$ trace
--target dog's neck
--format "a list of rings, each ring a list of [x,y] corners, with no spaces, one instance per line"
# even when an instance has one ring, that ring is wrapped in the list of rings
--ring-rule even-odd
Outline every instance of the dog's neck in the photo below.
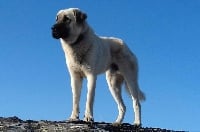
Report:
[[[80,34],[78,38],[77,37],[76,41],[71,44],[73,46],[79,44],[79,42],[81,42],[83,40],[84,36],[83,34]]]
[[[84,28],[85,27],[78,37],[77,38],[73,43],[70,44],[73,46],[79,44],[84,38],[86,35],[88,31],[89,33],[89,28],[86,22],[85,24]]]

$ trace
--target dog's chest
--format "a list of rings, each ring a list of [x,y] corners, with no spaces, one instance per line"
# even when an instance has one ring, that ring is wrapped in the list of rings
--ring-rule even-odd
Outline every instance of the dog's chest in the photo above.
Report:
[[[89,59],[87,54],[85,53],[77,52],[73,52],[75,53],[67,53],[66,55],[66,59],[67,65],[69,70],[72,70],[78,73],[82,76],[86,76],[85,75],[86,72],[90,72],[92,69],[92,67],[90,63],[89,64]]]
[[[68,70],[71,71],[75,72],[79,74],[83,77],[85,77],[87,73],[91,72],[92,70],[90,69],[92,69],[90,65],[84,61],[81,63],[79,62],[81,61],[77,61],[71,58],[68,59],[67,57],[66,60],[67,58],[67,62]]]

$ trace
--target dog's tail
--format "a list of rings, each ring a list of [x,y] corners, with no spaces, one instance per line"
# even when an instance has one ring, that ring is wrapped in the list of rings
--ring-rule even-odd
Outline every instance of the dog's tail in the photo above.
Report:
[[[128,95],[133,96],[135,98],[139,99],[141,101],[145,101],[146,100],[146,96],[145,95],[140,89],[137,84],[136,86],[135,84],[135,89],[134,87],[135,91],[133,91],[133,88],[129,87],[127,83],[125,81],[125,90],[127,91]]]
[[[136,99],[140,100],[141,101],[145,101],[146,99],[145,95],[140,89],[138,83],[138,68],[139,70],[138,65],[137,57],[130,51],[128,47],[126,47],[126,51],[127,51],[129,52],[126,52],[126,53],[128,61],[126,61],[130,64],[127,64],[131,67],[130,69],[134,71],[128,71],[130,72],[126,74],[129,79],[126,81],[125,82],[125,88],[128,93]],[[131,77],[135,76],[134,77],[134,78]]]
[[[139,95],[138,93],[139,100],[144,101],[146,100],[146,97],[144,93],[139,89]]]

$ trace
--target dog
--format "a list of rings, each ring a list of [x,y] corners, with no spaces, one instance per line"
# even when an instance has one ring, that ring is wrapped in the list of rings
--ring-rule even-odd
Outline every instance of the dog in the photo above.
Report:
[[[122,84],[124,84],[127,91],[131,97],[133,101],[133,107],[135,115],[134,125],[141,125],[141,106],[140,102],[145,100],[145,96],[143,92],[139,89],[138,82],[138,67],[137,60],[136,56],[132,53],[123,40],[117,38],[111,37],[101,37],[97,36],[87,22],[87,14],[77,8],[71,8],[60,10],[57,14],[56,19],[56,23],[52,27],[52,36],[56,39],[60,39],[62,47],[64,51],[66,59],[66,63],[70,74],[71,80],[71,84],[73,96],[73,104],[72,113],[69,120],[74,121],[79,120],[79,103],[80,97],[83,78],[87,77],[87,97],[85,113],[84,117],[84,121],[90,122],[94,121],[93,116],[93,106],[95,94],[95,87],[97,75],[106,72],[106,79],[111,93],[118,106],[118,117],[114,123],[118,124],[122,123],[125,114],[126,108],[122,99],[121,90]]]

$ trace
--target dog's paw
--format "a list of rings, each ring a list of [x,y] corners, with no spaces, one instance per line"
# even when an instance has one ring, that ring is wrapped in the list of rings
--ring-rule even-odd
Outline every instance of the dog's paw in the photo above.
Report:
[[[140,123],[134,123],[133,125],[138,128],[142,126],[142,124]]]
[[[115,126],[120,126],[122,124],[119,122],[113,122],[112,125]]]
[[[94,118],[91,116],[84,116],[84,121],[89,122],[94,122]]]
[[[71,117],[66,121],[71,122],[76,122],[80,121],[79,117]]]

